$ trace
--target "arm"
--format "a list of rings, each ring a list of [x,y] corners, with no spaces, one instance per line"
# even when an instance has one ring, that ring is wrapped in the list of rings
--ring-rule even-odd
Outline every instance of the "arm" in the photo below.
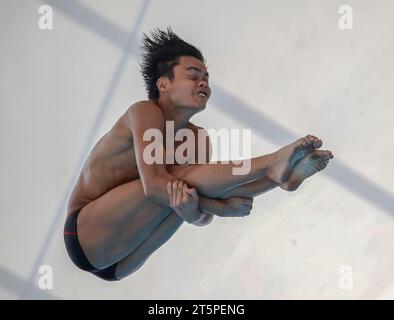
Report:
[[[204,215],[199,208],[199,197],[197,192],[195,188],[189,188],[186,183],[180,180],[175,180],[177,181],[167,183],[167,190],[171,208],[180,216],[187,222],[192,224],[201,226],[206,224],[204,218],[203,220]]]
[[[177,179],[169,173],[166,169],[165,161],[166,157],[166,152],[163,145],[163,141],[165,126],[165,120],[160,108],[151,101],[142,101],[136,103],[129,108],[127,112],[128,120],[128,127],[132,135],[137,166],[145,195],[150,200],[169,207],[172,207],[167,188],[168,184],[174,183]],[[196,225],[207,221],[207,215],[202,213],[198,208],[198,201],[197,204],[197,209],[189,211],[182,211],[176,213],[189,223],[197,223]],[[144,159],[144,150],[151,150],[154,144],[156,153],[160,155],[158,163]],[[144,134],[148,132],[153,134],[155,138],[153,142],[149,141],[144,141]]]
[[[238,196],[233,196],[226,199],[212,199],[200,196],[199,201],[199,206],[201,211],[206,215],[214,215],[222,217],[238,217],[245,216],[249,214],[252,208],[253,198]]]
[[[251,210],[252,206],[253,199],[250,199],[238,197],[234,197],[227,199],[212,199],[200,196],[199,199],[199,205],[201,212],[199,218],[192,225],[199,226],[205,226],[209,224],[213,221],[215,215],[223,217],[237,217],[249,215]]]
[[[202,212],[206,214],[212,215],[216,215],[220,214],[223,210],[225,206],[225,201],[221,199],[214,199],[205,197],[200,195],[199,198],[199,207]]]
[[[166,155],[163,143],[165,128],[165,120],[162,112],[158,106],[152,101],[142,101],[136,103],[129,108],[127,112],[128,120],[128,126],[133,138],[134,147],[137,166],[145,195],[150,200],[169,207],[170,205],[166,187],[168,183],[177,179],[166,171],[165,160]],[[159,163],[145,160],[152,160],[150,151],[145,156],[148,159],[144,159],[144,150],[151,150],[154,145],[155,151],[155,155],[158,155]],[[153,141],[144,141],[144,134],[148,134],[148,138],[154,137]]]
[[[186,183],[180,180],[176,180],[176,181],[168,183],[167,188],[170,204],[172,209],[187,222],[197,226],[203,226],[208,224],[213,221],[214,212],[208,213],[202,213],[199,207],[200,203],[199,198],[200,198],[195,188],[189,188]],[[215,214],[221,216],[234,217],[245,216],[249,214],[252,208],[253,199],[238,197],[233,197],[218,202],[222,206],[215,211]],[[204,198],[208,201],[212,199]],[[201,201],[205,204],[206,200]]]
[[[245,208],[242,207],[242,202],[252,201],[253,198],[257,196],[273,189],[279,185],[275,182],[266,177],[241,185],[230,190],[220,197],[220,199],[212,199],[200,196],[199,200],[199,204],[200,210],[204,213],[208,213],[224,217],[227,216],[237,216],[242,215],[241,211]]]

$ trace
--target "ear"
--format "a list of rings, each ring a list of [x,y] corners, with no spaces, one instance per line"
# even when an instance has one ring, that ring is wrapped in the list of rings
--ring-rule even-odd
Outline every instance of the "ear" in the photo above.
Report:
[[[164,93],[168,90],[169,84],[170,82],[168,78],[164,76],[162,76],[157,80],[156,85],[160,93]]]

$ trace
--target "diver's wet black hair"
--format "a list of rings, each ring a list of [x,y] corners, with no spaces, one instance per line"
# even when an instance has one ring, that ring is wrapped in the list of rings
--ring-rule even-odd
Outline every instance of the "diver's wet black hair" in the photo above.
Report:
[[[157,28],[151,34],[151,39],[144,32],[143,35],[142,44],[140,47],[143,51],[141,64],[139,63],[149,99],[157,101],[159,98],[159,91],[156,85],[157,80],[162,76],[166,76],[172,81],[174,77],[173,67],[179,64],[179,58],[182,56],[191,56],[196,58],[205,64],[205,60],[201,52],[197,48],[178,37],[171,29],[171,27],[167,27],[167,31],[163,31]]]

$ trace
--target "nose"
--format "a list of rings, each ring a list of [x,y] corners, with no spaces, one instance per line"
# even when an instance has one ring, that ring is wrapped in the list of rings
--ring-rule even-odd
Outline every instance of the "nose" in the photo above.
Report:
[[[208,81],[203,79],[203,80],[200,81],[199,86],[201,87],[208,88],[209,84],[208,86]]]

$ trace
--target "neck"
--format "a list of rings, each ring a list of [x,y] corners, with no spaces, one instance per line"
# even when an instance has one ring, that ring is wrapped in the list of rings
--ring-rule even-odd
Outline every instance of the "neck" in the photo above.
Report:
[[[161,109],[164,115],[165,121],[174,121],[174,128],[175,132],[180,129],[185,127],[194,113],[191,113],[187,108],[179,107],[175,106],[171,101],[164,99],[160,98],[158,102],[157,103],[158,105]]]

